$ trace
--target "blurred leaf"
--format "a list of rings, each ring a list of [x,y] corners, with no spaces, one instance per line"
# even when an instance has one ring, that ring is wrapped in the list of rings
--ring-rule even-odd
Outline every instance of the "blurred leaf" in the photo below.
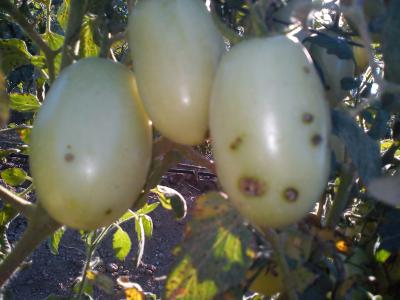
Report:
[[[19,168],[11,168],[4,170],[0,173],[1,177],[6,184],[13,186],[17,186],[21,184],[26,181],[27,174],[23,169]]]
[[[399,16],[400,6],[400,1],[389,1],[389,6],[387,10],[387,14],[385,24],[383,29],[382,38],[382,48],[384,60],[384,70],[385,78],[389,81],[397,83],[400,83],[400,38],[399,40],[400,33],[400,20]]]
[[[60,25],[65,32],[67,25],[68,21],[68,17],[70,4],[70,0],[64,0],[59,8],[57,12],[57,19]]]
[[[133,219],[131,218],[135,218],[138,216],[135,213],[130,210],[129,210],[127,211],[126,211],[124,215],[118,220],[118,224],[120,224],[127,221]]]
[[[2,208],[0,210],[0,226],[4,226],[10,222],[16,215],[17,213],[16,211],[11,205],[7,204],[3,204]]]
[[[80,40],[79,55],[82,57],[98,56],[100,49],[96,44],[94,40],[93,35],[91,23],[94,22],[94,18],[85,15],[82,25]]]
[[[377,261],[381,263],[385,263],[387,259],[391,256],[391,252],[388,251],[384,249],[382,249],[378,250],[375,254],[375,257]]]
[[[26,144],[29,144],[30,140],[30,136],[32,131],[32,128],[23,128],[25,129],[21,129],[17,130],[19,138]]]
[[[358,169],[358,174],[365,184],[371,180],[379,176],[381,172],[380,170],[381,166],[379,144],[367,135],[347,113],[336,110],[332,110],[332,130],[333,134],[339,137],[345,144],[354,165]]]
[[[146,300],[146,298],[143,292],[143,291],[140,290],[134,287],[130,287],[132,288],[127,288],[124,290],[125,294],[126,300]]]
[[[52,235],[48,240],[48,245],[50,250],[53,255],[58,255],[58,251],[60,242],[66,230],[64,226],[63,226],[60,228],[52,234]]]
[[[60,49],[63,45],[64,41],[64,36],[58,34],[53,32],[46,32],[46,33],[42,35],[43,39],[47,42],[50,48],[55,51]],[[59,72],[61,64],[62,55],[61,50],[56,56],[54,62],[55,72],[56,76]]]
[[[376,250],[384,249],[390,252],[397,252],[400,248],[400,234],[399,230],[400,226],[400,209],[390,209],[382,218],[382,220],[378,228],[378,234],[379,238],[375,247]]]
[[[153,233],[153,222],[151,218],[147,215],[142,215],[141,217],[140,215],[141,223],[142,221],[145,237],[150,238],[152,238],[151,237]]]
[[[9,95],[10,97],[10,108],[13,110],[21,112],[35,112],[39,109],[41,105],[38,99],[35,95],[29,94],[25,94],[13,93]]]
[[[1,64],[2,69],[7,76],[10,72],[14,69],[23,65],[29,64],[32,56],[29,52],[24,41],[19,39],[0,39],[0,56],[2,57]]]
[[[9,100],[8,96],[6,92],[6,82],[3,74],[0,70],[0,128],[2,128],[6,126],[8,122],[10,113],[9,110]],[[0,63],[1,61],[1,56],[0,58]]]
[[[396,206],[400,204],[400,175],[393,176],[388,176],[377,178],[371,181],[368,186],[368,191],[370,195],[383,202],[392,206]]]
[[[353,54],[351,46],[349,45],[347,41],[341,38],[337,37],[330,36],[329,34],[323,32],[319,32],[318,34],[307,37],[304,41],[309,43],[318,45],[320,47],[327,49],[327,54],[332,54],[336,56],[341,59],[348,60],[353,59]],[[336,33],[331,33],[334,34]]]
[[[213,192],[202,196],[196,200],[196,205],[193,212],[193,217],[186,226],[184,241],[174,266],[167,279],[164,298],[169,299],[173,298],[186,299],[212,299],[217,293],[221,293],[240,283],[244,277],[246,271],[251,264],[251,260],[248,254],[250,241],[253,235],[243,224],[243,220],[225,197],[221,194]]]
[[[119,260],[123,261],[129,253],[131,249],[131,240],[128,234],[120,227],[119,226],[113,236],[113,241],[112,246],[114,250],[115,255]]]

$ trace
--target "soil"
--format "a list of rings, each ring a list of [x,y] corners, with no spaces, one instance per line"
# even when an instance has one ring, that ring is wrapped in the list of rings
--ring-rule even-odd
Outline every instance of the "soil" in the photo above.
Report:
[[[118,292],[116,281],[118,277],[124,276],[132,282],[140,284],[144,291],[156,294],[160,299],[166,278],[174,262],[173,249],[182,240],[184,227],[190,216],[191,209],[197,197],[208,190],[216,188],[215,177],[199,177],[198,173],[190,172],[190,166],[184,165],[185,172],[174,169],[163,177],[161,184],[175,189],[183,195],[186,200],[188,208],[188,214],[185,219],[178,221],[172,212],[164,209],[161,205],[150,214],[154,224],[153,237],[146,241],[142,263],[136,268],[137,241],[133,222],[123,223],[123,227],[129,234],[132,241],[132,249],[126,260],[122,262],[115,258],[112,246],[112,233],[108,235],[97,249],[94,256],[99,258],[100,263],[96,264],[95,270],[112,278],[116,287],[114,292]],[[61,241],[58,255],[51,254],[47,241],[42,243],[25,262],[18,272],[11,279],[5,287],[4,299],[16,300],[33,299],[44,299],[51,295],[70,296],[73,285],[81,274],[85,261],[85,246],[78,231],[67,229]],[[22,217],[18,217],[11,222],[7,234],[10,244],[15,245],[26,226],[26,220]],[[21,167],[28,170],[28,157],[21,154],[13,154],[0,164],[0,169],[12,167]],[[15,148],[20,142],[19,138],[12,133],[0,136],[0,149]],[[94,299],[115,299],[115,295],[107,295],[99,289],[94,290]],[[34,201],[34,195],[30,193],[28,199]],[[148,202],[156,201],[151,195]]]

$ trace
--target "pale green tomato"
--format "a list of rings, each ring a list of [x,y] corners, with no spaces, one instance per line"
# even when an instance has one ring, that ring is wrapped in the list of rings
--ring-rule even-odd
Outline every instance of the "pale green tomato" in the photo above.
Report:
[[[349,95],[349,91],[343,90],[341,84],[341,80],[345,78],[351,78],[355,76],[355,64],[353,59],[342,59],[334,54],[329,54],[326,48],[321,47],[313,43],[309,48],[310,54],[317,65],[319,66],[324,78],[327,94],[328,99],[333,106],[341,102],[345,97]],[[329,35],[333,37],[339,37],[336,33],[325,31],[322,32]],[[349,45],[350,52],[351,50]]]
[[[144,184],[150,163],[152,142],[151,126],[138,96],[135,79],[132,73],[122,65],[101,58],[90,58],[81,60],[65,69],[53,84],[35,120],[31,136],[30,153],[30,166],[40,203],[55,220],[76,229],[93,229],[110,224],[120,216],[134,203]]]
[[[269,38],[248,40],[237,45],[223,58],[218,69],[211,99],[210,120],[210,129],[218,176],[222,186],[239,211],[256,227],[280,227],[298,221],[310,211],[324,190],[327,180],[330,158],[328,147],[328,135],[330,128],[330,117],[324,91],[310,58],[298,41],[284,36],[278,36]]]
[[[223,39],[213,22],[205,6],[201,0],[146,0],[138,3],[130,17],[128,28],[129,44],[132,56],[140,94],[147,112],[155,127],[166,137],[178,143],[187,144],[199,144],[207,137],[209,99],[214,75],[221,55],[224,49]]]

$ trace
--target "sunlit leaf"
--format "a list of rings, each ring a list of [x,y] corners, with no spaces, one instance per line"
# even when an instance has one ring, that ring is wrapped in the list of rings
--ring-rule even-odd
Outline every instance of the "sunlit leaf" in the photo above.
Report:
[[[14,69],[23,65],[29,64],[32,56],[29,52],[24,41],[19,39],[0,39],[0,56],[2,57],[1,61],[2,65],[1,64],[2,69],[6,75]]]
[[[129,236],[122,228],[118,227],[116,231],[113,236],[113,241],[112,245],[114,250],[115,255],[118,259],[122,261],[125,260],[131,249],[131,240]]]
[[[59,245],[62,238],[65,232],[65,227],[63,226],[53,233],[51,236],[48,240],[48,245],[51,252],[55,255],[57,255],[59,250]]]
[[[11,168],[4,170],[0,173],[1,177],[5,183],[12,186],[16,186],[20,185],[25,182],[26,178],[27,178],[27,174],[23,169],[19,168]]]
[[[65,32],[67,25],[68,21],[68,17],[70,4],[70,0],[64,0],[59,8],[57,12],[57,20]]]
[[[225,197],[221,194],[213,192],[197,198],[192,218],[186,228],[184,241],[181,245],[181,250],[174,267],[168,277],[164,296],[167,300],[171,298],[188,299],[211,299],[217,294],[225,291],[241,282],[251,262],[248,252],[252,234],[243,224],[243,220]]]
[[[90,17],[85,15],[82,25],[80,41],[79,55],[82,57],[98,56],[100,48],[97,46],[94,40],[93,35],[91,23],[91,22],[95,21]]]
[[[29,94],[10,93],[12,94],[8,95],[10,96],[10,108],[13,110],[21,112],[33,112],[37,111],[40,107],[41,105],[38,99],[35,95]]]

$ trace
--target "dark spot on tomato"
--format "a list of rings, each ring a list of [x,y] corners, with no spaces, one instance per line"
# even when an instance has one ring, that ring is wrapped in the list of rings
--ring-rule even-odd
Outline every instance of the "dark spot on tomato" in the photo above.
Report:
[[[209,139],[210,137],[210,131],[208,128],[205,134],[205,140]]]
[[[74,159],[75,158],[73,154],[69,153],[66,153],[64,157],[65,161],[68,162],[72,162]]]
[[[321,144],[322,140],[322,139],[321,135],[317,134],[316,134],[312,136],[311,140],[312,144],[316,146],[320,144]]]
[[[297,200],[298,196],[298,191],[294,188],[290,187],[286,189],[285,190],[283,193],[284,198],[288,201],[291,202],[295,202]]]
[[[307,66],[303,66],[303,69],[304,73],[309,74],[310,72],[310,68]]]
[[[112,213],[112,209],[110,208],[105,211],[105,215],[108,215]]]
[[[266,192],[266,186],[265,182],[253,177],[243,177],[239,179],[239,189],[243,194],[247,196],[258,197],[264,195]]]
[[[302,117],[302,119],[303,123],[304,123],[308,124],[313,122],[314,118],[314,116],[310,113],[304,113]]]
[[[71,149],[72,148],[71,145],[67,145],[67,149]]]
[[[243,140],[242,137],[237,137],[230,145],[230,149],[233,150],[239,149],[237,148],[242,144]]]

